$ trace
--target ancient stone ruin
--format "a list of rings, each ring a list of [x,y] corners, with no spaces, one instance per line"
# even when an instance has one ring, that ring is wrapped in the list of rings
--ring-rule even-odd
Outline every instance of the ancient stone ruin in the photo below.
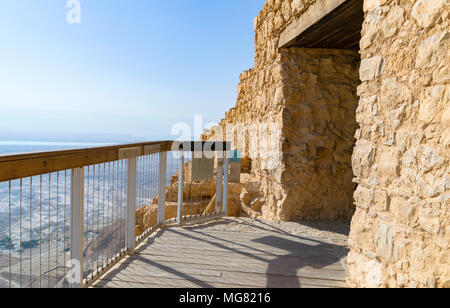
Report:
[[[254,217],[277,220],[311,220],[320,221],[351,220],[350,251],[348,259],[349,285],[359,287],[450,287],[450,65],[449,0],[268,0],[255,21],[255,67],[241,74],[236,107],[229,111],[217,127],[205,133],[204,139],[219,140],[225,138],[249,158],[251,168],[242,185],[244,190],[239,201],[240,210]],[[265,138],[269,140],[262,148],[259,143]],[[272,156],[260,155],[265,148]]]

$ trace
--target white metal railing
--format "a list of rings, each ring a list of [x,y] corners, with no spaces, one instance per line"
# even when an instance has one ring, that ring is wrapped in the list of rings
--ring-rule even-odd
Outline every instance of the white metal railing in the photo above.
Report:
[[[227,189],[229,164],[228,159],[229,144],[221,142],[176,143],[171,141],[156,142],[96,148],[16,155],[0,156],[0,287],[19,288],[68,287],[83,287],[88,286],[124,256],[134,250],[136,245],[165,223],[175,221],[180,224],[192,218],[227,214]],[[184,177],[190,177],[185,172],[195,150],[216,152],[217,158],[216,181],[195,182]],[[214,212],[209,214],[207,208],[215,192]]]

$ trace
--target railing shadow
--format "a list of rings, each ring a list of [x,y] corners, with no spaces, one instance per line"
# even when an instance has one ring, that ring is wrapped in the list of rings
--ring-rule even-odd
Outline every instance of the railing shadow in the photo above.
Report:
[[[241,243],[216,236],[207,233],[208,228],[215,226],[227,224],[231,222],[223,221],[217,221],[204,225],[192,226],[184,229],[191,231],[193,235],[180,232],[175,229],[166,230],[181,236],[207,243],[222,249],[267,263],[266,280],[267,278],[266,287],[271,288],[283,287],[296,288],[302,287],[298,278],[299,271],[303,268],[317,269],[324,269],[331,265],[338,263],[349,251],[346,247],[292,234],[279,230],[273,230],[273,233],[277,234],[290,236],[298,240],[296,241],[275,235],[264,236],[252,240],[253,242],[266,245],[268,249],[264,250]],[[301,278],[310,280],[310,283],[319,283],[315,286],[321,287],[318,276],[319,275],[301,274]],[[321,280],[342,281],[337,275],[330,277],[324,276],[320,277]],[[286,251],[286,254],[280,255],[272,252],[274,248]],[[338,274],[339,270],[330,269],[326,272]],[[228,247],[226,244],[232,244],[242,249]],[[261,255],[273,257],[268,260]],[[289,260],[289,266],[286,266],[286,260]],[[205,236],[212,240],[208,240],[204,239]],[[202,237],[195,236],[197,234]]]
[[[342,249],[342,246],[322,242],[314,240],[313,241],[317,245],[306,244],[297,242],[276,236],[267,236],[253,240],[255,242],[267,245],[269,247],[283,249],[287,251],[288,253],[282,256],[277,256],[276,258],[269,261],[267,270],[268,278],[267,287],[278,287],[279,283],[274,279],[270,279],[274,276],[270,274],[279,272],[279,267],[285,262],[286,258],[298,258],[303,260],[303,262],[287,267],[288,271],[283,271],[283,276],[289,276],[297,277],[300,269],[303,268],[309,268],[318,270],[323,269],[330,265],[335,264],[340,261],[341,257],[335,253],[338,247]],[[318,277],[312,273],[299,274],[304,278],[310,280],[310,284],[317,287],[321,287]],[[289,287],[292,288],[300,288],[301,286],[300,282],[297,278]],[[319,280],[333,280],[340,281],[334,276],[327,276],[323,275]],[[327,271],[327,275],[329,275],[335,270],[329,269]]]
[[[109,272],[103,279],[107,280],[112,279],[122,271],[127,269],[133,260],[137,260],[144,264],[148,264],[152,268],[190,282],[201,288],[212,288],[214,284],[200,276],[192,275],[167,264],[162,264],[148,256],[144,256],[145,250],[152,249],[152,245],[163,239],[165,235],[175,235],[183,239],[209,245],[216,248],[218,256],[223,251],[227,251],[232,254],[236,254],[235,261],[244,258],[248,261],[242,262],[242,268],[237,267],[235,262],[231,270],[225,262],[220,270],[224,272],[229,271],[236,272],[237,277],[245,277],[244,281],[236,280],[236,287],[242,286],[276,288],[299,288],[303,286],[316,287],[343,286],[343,269],[338,265],[341,258],[348,253],[348,249],[343,246],[288,233],[282,230],[272,229],[263,234],[255,232],[256,236],[241,241],[220,236],[220,230],[213,228],[226,226],[232,222],[225,220],[221,220],[199,225],[194,225],[186,227],[182,230],[178,228],[166,228],[159,231],[145,241],[136,251],[130,262],[124,262]],[[196,269],[217,270],[217,264],[211,268],[208,263],[202,264],[196,263]],[[254,266],[255,263],[266,265],[263,270],[259,265],[257,271]],[[260,281],[252,281],[252,279],[264,279],[264,284]],[[243,220],[238,223],[248,223]],[[180,247],[180,257],[183,253]],[[216,232],[208,232],[212,230]]]

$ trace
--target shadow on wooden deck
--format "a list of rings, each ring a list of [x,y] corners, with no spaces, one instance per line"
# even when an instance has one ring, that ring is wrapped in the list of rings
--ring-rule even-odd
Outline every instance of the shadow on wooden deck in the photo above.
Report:
[[[166,228],[159,231],[138,247],[135,255],[127,257],[96,282],[93,287],[151,287],[224,288],[289,288],[312,287],[346,287],[345,281],[346,271],[341,261],[349,251],[344,245],[331,243],[330,239],[294,234],[260,221],[256,222],[246,219],[236,219],[226,218],[218,221],[197,225]]]

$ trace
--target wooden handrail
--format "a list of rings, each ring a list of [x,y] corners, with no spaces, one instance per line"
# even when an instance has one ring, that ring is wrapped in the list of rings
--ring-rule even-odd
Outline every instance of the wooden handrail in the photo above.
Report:
[[[152,142],[128,144],[80,149],[54,151],[7,155],[0,156],[0,182],[13,180],[70,169],[99,164],[120,160],[126,158],[131,151],[137,156],[150,154],[158,152],[166,152],[171,150],[173,141],[160,141],[156,142]]]

